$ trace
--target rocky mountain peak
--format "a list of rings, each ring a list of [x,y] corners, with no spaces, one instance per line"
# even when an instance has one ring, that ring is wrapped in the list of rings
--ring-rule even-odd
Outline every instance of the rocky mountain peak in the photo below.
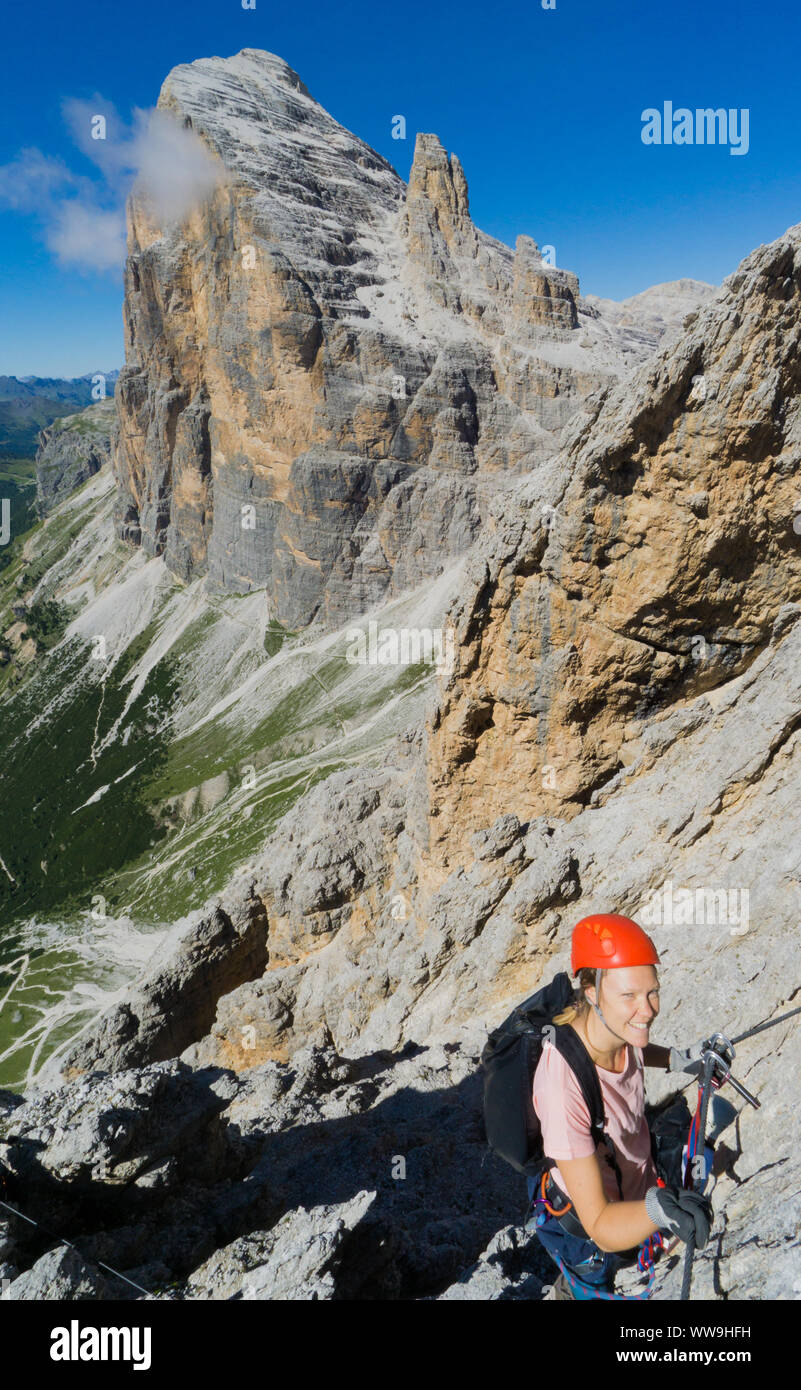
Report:
[[[736,1074],[760,1097],[760,1112],[742,1105],[715,1157],[714,1235],[694,1263],[698,1299],[789,1299],[797,1293],[801,1190],[798,1021],[776,1019],[798,996],[798,770],[801,753],[801,545],[797,486],[801,423],[801,225],[751,254],[717,292],[689,280],[658,286],[619,305],[580,299],[576,277],[543,261],[533,237],[519,236],[514,252],[473,226],[462,168],[433,135],[420,138],[408,191],[387,164],[321,110],[281,59],[251,51],[175,70],[162,98],[217,157],[226,176],[185,220],[150,226],[135,194],[126,280],[127,363],[117,390],[117,529],[183,579],[254,593],[218,600],[113,544],[106,469],[65,499],[87,461],[76,445],[90,421],[65,420],[42,441],[53,508],[5,589],[15,630],[45,592],[78,611],[43,678],[3,706],[25,835],[22,872],[55,894],[76,815],[76,883],[108,899],[83,848],[144,819],[133,862],[115,864],[108,904],[127,915],[91,936],[131,952],[131,912],[167,929],[140,980],[90,1026],[79,990],[39,1026],[21,1018],[17,1049],[31,1078],[45,1044],[63,1083],[0,1093],[0,1152],[9,1192],[74,1246],[42,1254],[42,1232],[0,1229],[0,1277],[11,1298],[114,1296],[114,1268],[142,1288],[192,1298],[541,1298],[545,1271],[520,1237],[522,1178],[486,1155],[479,1060],[489,1029],[569,962],[571,927],[589,912],[618,910],[646,924],[659,950],[663,1010],[655,1043],[683,1045],[721,1028],[737,1040]],[[263,595],[285,625],[350,618],[384,601],[389,633],[447,634],[450,658],[407,692],[376,665],[352,666],[345,631],[275,634]],[[678,1298],[682,1270],[677,1258],[657,1263],[656,1297]],[[685,1078],[648,1070],[648,1101],[670,1101]],[[64,797],[53,792],[52,747],[69,752]],[[109,638],[110,660],[88,658],[97,633]],[[393,1170],[400,1133],[410,1182]],[[40,979],[55,980],[46,937]]]
[[[414,159],[410,175],[406,199],[407,210],[411,210],[417,203],[425,202],[430,217],[434,219],[448,245],[452,246],[457,239],[475,234],[470,217],[467,181],[461,163],[454,153],[449,158],[437,135],[420,133],[416,139]]]
[[[249,76],[252,71],[261,71],[271,80],[277,84],[281,83],[299,92],[312,101],[311,95],[297,72],[280,56],[264,50],[252,48],[245,48],[235,57],[242,60],[242,71]],[[217,62],[226,60],[212,59]]]
[[[164,83],[158,105],[200,139],[220,175],[182,218],[160,218],[138,188],[129,203],[129,254],[125,278],[126,363],[117,393],[118,429],[115,450],[117,532],[186,580],[205,574],[211,587],[237,591],[264,588],[277,619],[296,629],[315,619],[335,622],[437,573],[470,545],[488,519],[488,501],[508,473],[532,468],[555,451],[559,433],[585,395],[649,354],[659,335],[613,326],[598,311],[579,322],[577,277],[538,262],[534,242],[524,237],[515,252],[473,226],[462,164],[431,133],[418,136],[409,189],[386,161],[315,102],[295,72],[277,56],[248,48],[231,58],[209,58],[175,68]]]

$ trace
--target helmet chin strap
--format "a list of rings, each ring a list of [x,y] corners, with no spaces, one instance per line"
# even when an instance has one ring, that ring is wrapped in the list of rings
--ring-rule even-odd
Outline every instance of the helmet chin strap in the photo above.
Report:
[[[627,1041],[613,1030],[604,1017],[597,1003],[590,1002],[593,1010],[610,1033],[624,1043]],[[596,1000],[600,998],[600,990],[601,970],[596,968],[595,977]]]

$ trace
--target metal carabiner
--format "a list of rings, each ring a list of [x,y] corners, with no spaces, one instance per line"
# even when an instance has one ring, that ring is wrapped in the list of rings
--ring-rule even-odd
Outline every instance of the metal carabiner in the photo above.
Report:
[[[736,1054],[733,1044],[726,1036],[720,1033],[716,1033],[703,1044],[702,1050],[705,1056],[711,1056],[713,1060],[712,1084],[718,1089],[728,1081],[741,1096],[755,1108],[760,1108],[760,1102],[738,1081],[731,1075],[731,1062]],[[730,1057],[722,1056],[717,1049],[722,1046],[726,1047],[730,1052]]]

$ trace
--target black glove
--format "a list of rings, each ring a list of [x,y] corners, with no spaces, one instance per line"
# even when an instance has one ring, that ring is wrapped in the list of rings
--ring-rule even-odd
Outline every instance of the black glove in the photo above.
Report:
[[[699,1193],[684,1188],[654,1186],[647,1191],[645,1198],[646,1210],[649,1217],[660,1229],[665,1228],[685,1242],[694,1236],[696,1248],[702,1249],[707,1241],[713,1218],[711,1202]]]

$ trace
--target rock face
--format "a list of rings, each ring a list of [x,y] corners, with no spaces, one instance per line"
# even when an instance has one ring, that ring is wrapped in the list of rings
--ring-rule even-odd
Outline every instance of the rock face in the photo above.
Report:
[[[589,911],[615,909],[639,918],[654,935],[662,963],[662,1011],[656,1041],[685,1043],[719,1028],[733,1036],[797,1002],[798,744],[801,728],[801,569],[794,490],[801,422],[801,227],[752,254],[674,341],[633,377],[586,402],[557,457],[495,500],[492,532],[477,544],[452,615],[458,634],[458,661],[444,678],[426,731],[401,741],[393,765],[338,773],[297,803],[252,866],[231,882],[222,906],[228,913],[254,893],[267,920],[268,969],[256,979],[231,968],[210,1029],[186,1045],[181,1062],[199,1076],[233,1075],[247,1115],[299,1085],[307,1097],[366,1108],[369,1125],[382,1123],[388,1092],[370,1086],[376,1057],[387,1058],[388,1083],[421,1091],[432,1051],[441,1048],[465,1108],[453,1117],[463,1143],[480,1145],[480,1091],[474,1069],[487,1028],[566,961],[572,924]],[[791,1022],[739,1045],[735,1072],[764,1104],[759,1114],[745,1106],[719,1153],[714,1238],[698,1261],[695,1297],[788,1298],[798,1292],[800,1131],[792,1080],[801,1062],[801,1030]],[[477,1210],[505,1213],[489,1232],[470,1219],[448,1257],[425,1257],[425,1278],[407,1280],[423,1238],[378,1221],[394,1253],[374,1281],[382,1296],[535,1297],[547,1273],[509,1230],[522,1196],[512,1174],[502,1192],[476,1194]],[[352,1284],[327,1281],[324,1255],[360,1236],[376,1252],[376,1204],[351,1228],[352,1204],[381,1189],[362,1163],[355,1181],[311,1192],[293,1162],[292,1196],[298,1286],[321,1298]],[[250,1268],[268,1268],[280,1241],[274,1209],[261,1244],[215,1254],[197,1288],[236,1297]],[[101,1025],[83,1041],[76,1072],[127,1066]],[[660,1269],[656,1296],[676,1297],[680,1272],[675,1261]],[[134,1041],[138,1067],[161,1066],[145,1028]],[[435,1169],[447,1148],[439,1117],[425,1139]],[[648,1074],[650,1100],[667,1102],[676,1079]],[[429,1169],[415,1180],[415,1200],[427,1201],[437,1183]],[[452,163],[453,228],[465,211]],[[446,1200],[449,1233],[467,1211]],[[321,1108],[307,1126],[319,1154]],[[5,1122],[19,1130],[26,1117],[17,1106]],[[287,1145],[307,1142],[291,1119]]]
[[[58,1090],[38,1092],[3,1114],[5,1094],[0,1092],[0,1153],[7,1179],[4,1200],[53,1230],[68,1231],[76,1250],[41,1249],[41,1237],[23,1220],[7,1215],[0,1267],[4,1298],[134,1299],[144,1297],[216,1300],[356,1299],[540,1300],[556,1275],[544,1252],[522,1229],[526,1195],[521,1177],[496,1159],[485,1160],[477,1054],[471,1045],[417,1046],[345,1060],[323,1030],[287,1062],[262,1062],[241,1073],[164,1063],[111,1075],[101,1070]],[[694,1298],[793,1298],[797,1290],[799,1160],[797,1147],[788,1159],[761,1122],[745,1123],[718,1143],[713,1200],[718,1217],[713,1238],[694,1261]],[[757,1068],[765,1104],[779,1105],[775,1125],[788,1124],[790,1105],[771,1081],[780,1060],[789,1070],[801,1060],[785,1037]],[[682,1264],[676,1255],[657,1265],[656,1299],[678,1298]],[[643,1280],[630,1270],[619,1281],[627,1293],[641,1293]],[[656,1133],[668,1115],[651,1115]]]
[[[452,615],[458,634],[458,661],[443,685],[425,737],[383,770],[337,774],[290,813],[252,871],[269,920],[271,968],[261,981],[243,984],[221,1000],[212,1033],[198,1045],[198,1060],[247,1066],[240,1039],[250,1028],[253,1059],[273,1056],[325,1020],[338,1046],[351,1050],[447,1036],[531,986],[576,916],[614,900],[621,910],[642,911],[667,881],[749,894],[751,918],[785,958],[794,927],[796,863],[793,797],[792,749],[801,721],[796,652],[801,641],[801,553],[794,524],[794,480],[798,430],[799,232],[750,256],[680,341],[584,412],[564,453],[499,501],[493,534],[477,547]],[[726,986],[736,1002],[751,955],[752,925],[723,935]],[[785,996],[779,963],[765,965],[760,1000],[779,1003]],[[692,949],[675,963],[691,977],[696,958]]]
[[[80,412],[58,419],[40,432],[36,458],[37,506],[40,516],[45,516],[57,504],[109,462],[111,449],[111,436],[115,421],[114,399],[107,399],[90,405]]]
[[[196,1069],[174,1061],[116,1073],[97,1071],[59,1090],[39,1091],[3,1114],[6,1093],[0,1092],[0,1156],[7,1182],[3,1197],[52,1230],[67,1231],[78,1252],[49,1251],[44,1262],[34,1228],[10,1215],[5,1255],[5,1300],[40,1298],[47,1279],[56,1279],[60,1298],[141,1298],[119,1274],[154,1296],[211,1299],[324,1299],[431,1297],[462,1274],[492,1239],[519,1189],[510,1170],[481,1168],[485,1150],[478,1114],[480,1088],[473,1057],[446,1048],[410,1049],[398,1055],[381,1052],[354,1062],[340,1058],[323,1030],[287,1062],[266,1062],[239,1076],[224,1068]]]
[[[426,729],[409,731],[380,766],[342,768],[306,794],[178,945],[63,1058],[62,1074],[21,1097],[0,1091],[0,1153],[11,1201],[76,1241],[77,1259],[58,1258],[11,1215],[0,1229],[0,1271],[8,1297],[37,1297],[47,1278],[79,1296],[117,1297],[113,1274],[93,1285],[101,1259],[152,1293],[178,1280],[181,1297],[540,1299],[554,1268],[519,1228],[525,1201],[520,1177],[485,1155],[478,1060],[486,1032],[522,997],[567,964],[571,926],[588,911],[616,909],[642,920],[660,950],[662,999],[654,1041],[685,1045],[720,1028],[732,1037],[798,1004],[799,744],[801,737],[801,556],[796,489],[801,425],[801,226],[752,254],[673,339],[628,378],[576,399],[560,447],[519,478],[509,450],[556,426],[522,342],[553,362],[575,332],[612,333],[598,310],[585,313],[571,277],[541,266],[525,241],[513,256],[471,227],[463,171],[431,138],[421,139],[407,196],[388,167],[331,124],[332,159],[316,173],[320,191],[344,161],[364,171],[343,184],[354,226],[375,229],[347,245],[298,182],[296,201],[314,223],[306,275],[273,260],[257,294],[286,294],[282,316],[270,307],[270,358],[285,404],[269,398],[271,447],[285,449],[284,494],[272,494],[272,594],[281,596],[277,558],[292,523],[294,549],[282,572],[304,596],[306,618],[400,580],[390,560],[396,543],[410,584],[432,563],[422,521],[407,534],[405,504],[427,478],[428,526],[466,498],[460,480],[504,478],[484,491],[484,531],[469,554],[451,610],[457,657],[442,675]],[[199,547],[191,565],[218,564],[217,501],[235,440],[253,432],[238,475],[254,477],[258,430],[221,370],[207,367],[229,303],[211,296],[194,351],[197,379],[166,374],[169,332],[178,333],[175,361],[186,367],[188,334],[229,226],[256,238],[254,206],[265,208],[263,255],[284,164],[265,193],[253,191],[231,108],[260,73],[269,120],[295,132],[307,116],[306,179],[320,112],[277,60],[242,55],[225,69],[233,84],[219,107],[233,133],[216,244],[202,211],[196,243],[146,235],[136,202],[130,277],[157,304],[169,251],[179,288],[163,317],[141,310],[153,333],[146,367],[127,366],[120,390],[129,462],[146,439],[165,470],[130,492],[142,541],[176,555],[181,533]],[[799,1294],[801,1128],[794,1084],[801,1061],[801,1029],[794,1019],[737,1045],[734,1073],[762,1101],[759,1113],[742,1103],[717,1149],[713,1237],[695,1262],[694,1298],[791,1299]],[[405,338],[408,368],[427,363],[394,426],[410,467],[383,496],[397,529],[368,516],[388,434],[360,413],[366,360],[380,361],[400,302],[418,317]],[[332,490],[314,490],[332,458],[330,439],[306,437],[307,473],[286,441],[335,397],[321,362],[336,363],[352,433],[336,434],[340,477],[350,481],[357,421],[375,443],[347,570],[319,508],[343,516]],[[214,122],[203,64],[171,78],[202,123]],[[175,523],[190,498],[216,508],[206,551]],[[668,1107],[685,1078],[647,1072],[648,1100]],[[326,564],[302,569],[305,518],[314,514]],[[676,1298],[682,1269],[676,1256],[658,1265],[656,1298]],[[245,383],[253,337],[244,330],[225,341]],[[207,428],[210,454],[202,492],[191,459]],[[378,274],[388,245],[397,248],[396,277]],[[496,388],[503,360],[520,399]],[[125,413],[140,387],[141,431]],[[226,438],[229,458],[215,473],[215,450]],[[443,317],[442,345],[424,357]]]
[[[450,843],[445,862],[467,849],[468,834],[510,808],[523,819],[553,810],[572,816],[634,759],[659,715],[691,703],[700,693],[744,674],[775,637],[774,624],[786,602],[801,599],[801,552],[794,523],[799,409],[799,238],[796,228],[787,237],[751,255],[679,339],[625,384],[617,384],[577,420],[570,440],[552,468],[518,490],[498,512],[496,541],[475,559],[473,588],[459,615],[461,662],[435,718],[427,760],[434,839]]]
[[[267,923],[262,902],[254,898],[236,906],[230,916],[220,907],[194,925],[166,963],[153,962],[144,985],[104,1018],[101,1046],[105,1064],[115,1070],[175,1056],[207,1033],[214,1021],[218,1000],[244,981],[261,976],[267,963]],[[86,1071],[97,1056],[99,1037],[95,1034],[87,1044],[77,1044],[66,1063],[66,1073]]]
[[[487,516],[488,499],[511,473],[528,469],[553,452],[558,434],[584,395],[650,353],[660,333],[607,321],[597,308],[583,310],[575,275],[544,265],[533,240],[520,236],[515,253],[472,225],[465,172],[434,135],[419,135],[408,189],[385,160],[329,117],[283,60],[255,49],[232,58],[203,60],[174,69],[163,86],[158,107],[194,131],[219,168],[219,188],[183,222],[161,224],[141,188],[129,203],[129,252],[125,280],[126,363],[117,389],[118,534],[158,555],[183,579],[207,572],[211,587],[232,590],[266,587],[275,617],[294,628],[318,618],[336,621],[437,573],[474,540]]]

